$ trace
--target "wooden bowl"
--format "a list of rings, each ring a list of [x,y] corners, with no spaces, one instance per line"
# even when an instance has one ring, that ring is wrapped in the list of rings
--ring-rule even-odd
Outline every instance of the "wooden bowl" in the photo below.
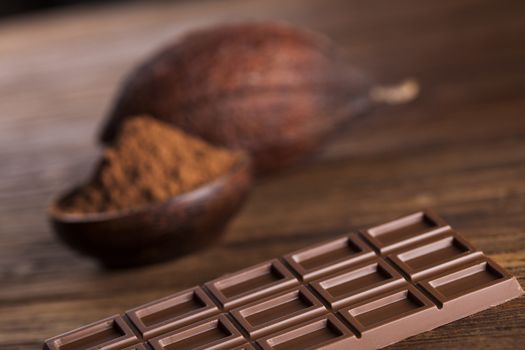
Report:
[[[219,239],[229,221],[241,207],[249,192],[252,180],[250,160],[246,157],[240,160],[229,172],[207,184],[189,192],[176,196],[165,201],[129,210],[100,213],[79,214],[65,213],[60,209],[61,205],[77,192],[78,188],[70,191],[51,203],[49,210],[50,221],[58,237],[68,245],[83,254],[96,258],[106,267],[115,268],[139,266],[169,260],[207,246]]]

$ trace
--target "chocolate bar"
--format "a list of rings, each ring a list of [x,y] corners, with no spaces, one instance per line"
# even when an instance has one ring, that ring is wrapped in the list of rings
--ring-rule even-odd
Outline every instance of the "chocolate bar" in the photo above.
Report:
[[[44,350],[102,349],[109,350],[192,350],[211,349],[217,350],[368,349],[380,348],[409,337],[435,328],[521,296],[524,292],[516,279],[464,239],[441,218],[431,211],[422,211],[387,223],[343,236],[225,276],[167,297],[129,310],[123,314],[110,317],[45,341]]]

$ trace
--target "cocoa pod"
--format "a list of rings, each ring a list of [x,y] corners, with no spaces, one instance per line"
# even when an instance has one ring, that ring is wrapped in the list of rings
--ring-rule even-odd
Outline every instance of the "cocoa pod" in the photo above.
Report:
[[[366,74],[346,64],[339,49],[327,38],[319,34],[278,23],[263,23],[259,22],[217,26],[193,32],[167,46],[140,65],[124,81],[100,137],[107,143],[111,142],[121,122],[129,116],[148,114],[172,124],[213,144],[246,150],[252,155],[256,174],[267,174],[282,169],[311,154],[331,133],[365,106],[371,84]]]

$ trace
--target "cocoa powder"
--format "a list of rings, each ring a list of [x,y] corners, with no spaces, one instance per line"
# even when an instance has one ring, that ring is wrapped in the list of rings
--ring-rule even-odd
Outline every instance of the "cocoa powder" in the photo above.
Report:
[[[75,195],[62,205],[62,210],[73,213],[88,213],[130,209],[161,201],[194,189],[215,179],[228,171],[239,160],[240,154],[214,146],[148,116],[139,116],[126,121],[121,129],[115,142],[104,151],[103,158],[90,181],[79,189]]]

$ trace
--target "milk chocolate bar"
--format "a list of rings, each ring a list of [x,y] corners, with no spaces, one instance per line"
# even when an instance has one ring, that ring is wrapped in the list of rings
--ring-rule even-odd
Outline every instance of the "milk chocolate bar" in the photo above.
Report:
[[[211,349],[215,350],[370,349],[380,348],[417,334],[427,331],[521,296],[524,292],[516,279],[464,239],[441,218],[431,211],[422,211],[384,224],[346,235],[222,277],[153,302],[129,310],[122,315],[113,316],[47,340],[43,349],[54,350],[103,349],[108,350],[194,350]]]

